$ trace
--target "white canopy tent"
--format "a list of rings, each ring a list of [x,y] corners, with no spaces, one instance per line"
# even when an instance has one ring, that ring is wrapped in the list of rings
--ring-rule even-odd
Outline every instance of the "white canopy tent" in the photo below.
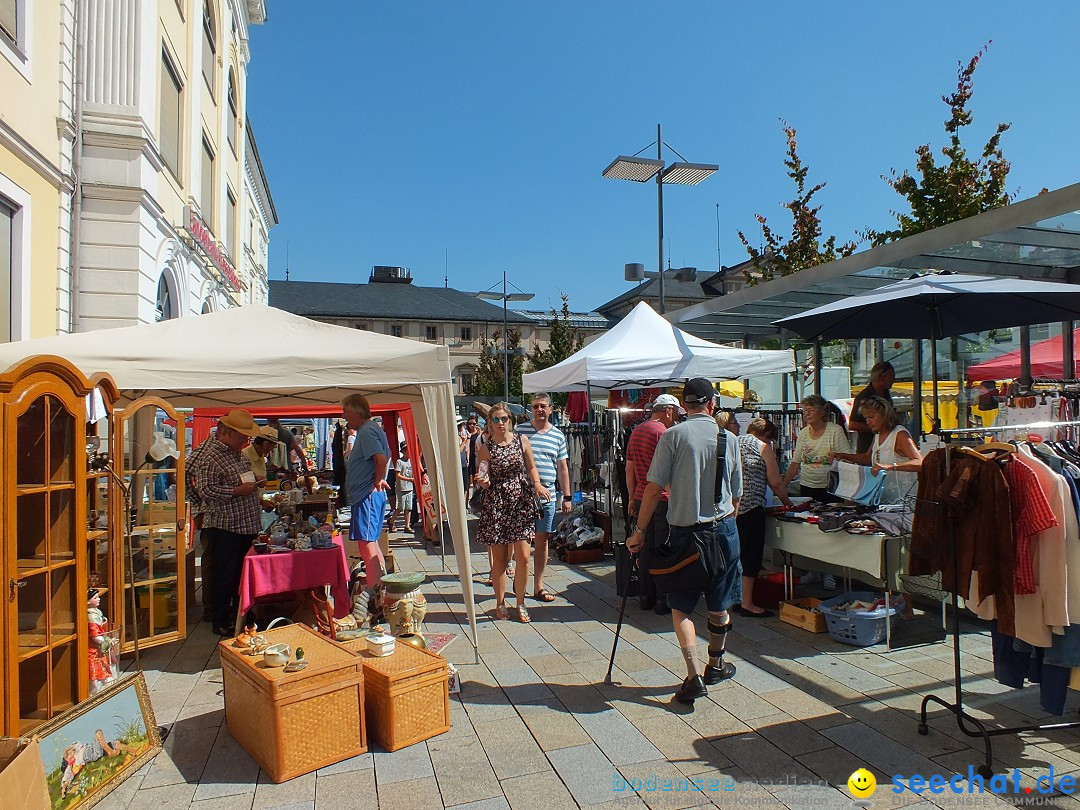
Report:
[[[318,322],[263,305],[253,305],[157,323],[0,344],[0,368],[7,368],[34,355],[59,355],[88,375],[103,371],[111,375],[121,392],[122,402],[148,395],[158,396],[178,408],[241,407],[258,404],[299,407],[337,403],[348,393],[362,392],[372,404],[401,403],[411,404],[416,429],[432,475],[436,516],[446,507],[474,648],[477,642],[468,535],[447,348]]]
[[[794,356],[790,350],[754,350],[723,347],[685,332],[667,321],[644,302],[640,303],[613,328],[568,358],[552,367],[523,375],[523,389],[527,392],[554,391],[585,391],[591,388],[610,390],[633,388],[679,386],[690,378],[703,377],[712,380],[744,378],[762,374],[795,371]]]

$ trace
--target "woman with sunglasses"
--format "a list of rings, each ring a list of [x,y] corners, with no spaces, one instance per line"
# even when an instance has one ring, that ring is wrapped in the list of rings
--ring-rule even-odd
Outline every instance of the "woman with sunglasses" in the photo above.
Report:
[[[478,542],[489,546],[492,553],[492,572],[503,572],[512,555],[517,564],[513,580],[519,621],[526,623],[531,620],[524,603],[528,574],[528,563],[531,543],[535,537],[535,524],[539,516],[536,498],[549,501],[553,495],[541,484],[528,439],[515,434],[513,418],[506,403],[497,403],[489,411],[490,440],[478,446],[478,467],[477,484],[486,491],[480,509],[477,537]],[[506,584],[505,577],[493,576],[496,599],[496,619],[508,618],[505,600]]]

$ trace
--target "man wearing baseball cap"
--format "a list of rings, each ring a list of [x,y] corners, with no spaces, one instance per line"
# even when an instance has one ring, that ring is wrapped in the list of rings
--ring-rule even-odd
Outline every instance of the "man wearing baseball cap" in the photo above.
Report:
[[[674,696],[679,702],[690,703],[707,694],[707,686],[735,676],[735,665],[724,661],[727,634],[731,627],[730,608],[741,603],[741,569],[735,517],[743,490],[738,441],[732,433],[720,429],[712,416],[715,392],[711,382],[697,377],[684,386],[683,400],[688,420],[665,431],[657,443],[637,517],[637,525],[627,543],[630,552],[638,552],[644,547],[645,529],[651,521],[665,489],[669,491],[667,517],[672,544],[677,544],[691,535],[716,549],[727,564],[723,571],[717,571],[700,591],[667,593],[675,631],[687,668],[687,677]],[[696,630],[692,615],[703,593],[708,611],[708,662],[703,671],[697,656]],[[719,441],[724,442],[721,500],[716,501],[716,491]]]
[[[626,447],[626,472],[627,488],[630,495],[629,514],[636,518],[647,482],[647,476],[659,439],[666,430],[674,425],[680,408],[677,398],[669,394],[660,394],[651,405],[652,418],[638,425],[631,435]],[[654,610],[657,614],[665,615],[670,613],[665,596],[657,594],[654,581],[645,566],[641,566],[639,578],[640,584],[640,603],[643,610]],[[644,548],[646,552],[654,546],[656,538],[666,538],[668,531],[667,517],[667,495],[665,491],[661,496],[649,524],[644,524]]]

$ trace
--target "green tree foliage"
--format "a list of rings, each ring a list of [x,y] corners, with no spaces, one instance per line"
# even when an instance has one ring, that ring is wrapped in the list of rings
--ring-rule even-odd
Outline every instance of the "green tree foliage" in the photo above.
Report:
[[[497,352],[501,351],[502,328],[496,328],[488,335],[482,335],[480,340],[481,352],[479,364],[473,378],[473,383],[466,394],[470,396],[502,396],[504,388],[503,357],[501,353],[488,354],[488,348],[493,349]],[[509,389],[511,396],[521,397],[522,389],[522,376],[524,369],[524,356],[511,354],[509,358]],[[521,331],[512,327],[507,331],[507,345],[513,353],[521,344]]]
[[[883,179],[898,193],[906,199],[910,207],[910,213],[892,212],[897,221],[897,228],[880,232],[868,231],[864,234],[875,246],[969,217],[1010,203],[1012,199],[1005,186],[1010,164],[1004,157],[1000,145],[1001,136],[1011,127],[1009,123],[999,123],[994,133],[983,147],[979,159],[971,160],[961,141],[961,130],[972,124],[973,116],[968,108],[973,92],[973,75],[990,42],[966,64],[958,63],[957,89],[953,94],[942,96],[942,101],[950,108],[950,117],[944,124],[950,143],[940,151],[947,160],[939,166],[929,144],[923,144],[916,149],[918,179],[905,170],[901,175],[894,169]]]
[[[787,140],[787,156],[784,162],[790,176],[796,185],[796,197],[789,202],[780,204],[792,214],[791,237],[786,239],[778,235],[769,225],[764,215],[754,215],[762,230],[763,248],[754,247],[740,229],[738,236],[753,262],[754,270],[745,273],[748,284],[752,286],[759,282],[790,274],[849,255],[856,249],[857,242],[849,242],[837,247],[837,236],[831,236],[823,241],[820,215],[821,205],[813,206],[813,197],[827,184],[823,181],[807,189],[808,168],[802,161],[797,152],[796,129],[782,120],[783,129]]]
[[[550,335],[548,347],[543,349],[536,343],[528,357],[531,372],[551,367],[561,362],[584,347],[584,334],[570,323],[570,310],[567,294],[561,293],[561,310],[550,309],[550,317],[546,322]],[[553,404],[560,407],[565,406],[566,394],[552,394]]]

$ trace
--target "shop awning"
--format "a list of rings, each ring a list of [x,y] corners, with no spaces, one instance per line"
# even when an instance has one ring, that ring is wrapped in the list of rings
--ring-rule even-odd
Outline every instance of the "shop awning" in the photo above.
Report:
[[[1031,376],[1058,379],[1063,377],[1063,335],[1058,335],[1031,345]],[[1016,379],[1020,376],[1021,360],[1021,350],[1016,350],[987,361],[969,367],[966,372],[967,379],[971,381]],[[1073,332],[1074,356],[1080,356],[1080,327]]]

